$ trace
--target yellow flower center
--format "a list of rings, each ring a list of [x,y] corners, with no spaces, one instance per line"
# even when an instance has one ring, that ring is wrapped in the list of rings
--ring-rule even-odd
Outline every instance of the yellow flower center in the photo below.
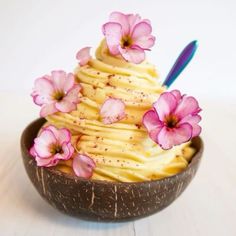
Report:
[[[132,38],[128,36],[124,37],[121,39],[121,47],[123,48],[130,47],[131,46],[133,42],[132,43]]]
[[[56,153],[62,154],[63,152],[61,145],[57,144],[52,144],[52,146],[50,148],[50,153],[53,155],[58,154]]]
[[[63,91],[58,91],[54,93],[53,96],[52,96],[54,100],[60,101],[64,98],[65,94]]]
[[[178,118],[174,115],[169,115],[165,117],[165,123],[168,128],[172,128],[176,127],[176,126],[178,122]]]

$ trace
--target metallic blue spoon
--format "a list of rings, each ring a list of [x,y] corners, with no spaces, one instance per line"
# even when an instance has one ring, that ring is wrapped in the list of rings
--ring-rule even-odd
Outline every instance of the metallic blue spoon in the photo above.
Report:
[[[198,46],[198,42],[195,40],[194,40],[185,47],[175,62],[162,85],[167,87],[168,88],[176,79],[179,75],[181,73],[191,60],[195,53]]]

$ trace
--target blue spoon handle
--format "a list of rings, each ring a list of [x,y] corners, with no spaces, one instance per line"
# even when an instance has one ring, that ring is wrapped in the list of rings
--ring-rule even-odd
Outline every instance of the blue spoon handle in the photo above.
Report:
[[[198,44],[196,40],[188,44],[183,50],[175,62],[173,66],[167,76],[164,82],[163,81],[163,86],[165,86],[168,88],[176,79],[179,75],[184,69],[191,60],[195,53],[198,46]]]

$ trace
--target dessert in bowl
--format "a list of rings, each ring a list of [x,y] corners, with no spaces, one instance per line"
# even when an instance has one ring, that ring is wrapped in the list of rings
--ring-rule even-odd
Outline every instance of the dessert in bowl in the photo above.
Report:
[[[181,194],[195,174],[202,154],[202,142],[199,136],[201,129],[198,123],[201,119],[199,114],[201,110],[196,99],[190,96],[182,95],[179,90],[168,91],[166,86],[162,86],[154,66],[145,60],[145,51],[150,49],[154,45],[155,37],[151,35],[151,28],[150,21],[141,19],[138,15],[127,15],[114,11],[110,16],[110,21],[103,25],[104,39],[96,50],[95,57],[90,56],[90,47],[85,47],[76,54],[79,64],[74,73],[68,73],[58,70],[37,79],[32,95],[34,102],[41,107],[40,114],[42,118],[35,121],[28,126],[23,133],[21,141],[23,158],[27,173],[40,194],[52,205],[66,213],[86,219],[115,221],[128,220],[152,214],[166,207]]]

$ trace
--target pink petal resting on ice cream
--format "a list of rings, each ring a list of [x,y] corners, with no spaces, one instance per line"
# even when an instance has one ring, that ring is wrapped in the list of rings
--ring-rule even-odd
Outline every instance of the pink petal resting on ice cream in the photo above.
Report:
[[[100,110],[100,114],[102,118],[104,124],[111,124],[118,121],[122,119],[126,116],[125,111],[125,106],[124,102],[120,99],[112,98],[108,98],[103,104]]]
[[[96,166],[95,163],[89,156],[81,154],[77,154],[74,156],[73,163],[73,169],[76,175],[80,177],[82,177],[88,179],[92,176],[93,172],[93,170],[95,167]]]
[[[77,52],[76,56],[77,60],[79,60],[80,67],[81,66],[83,66],[87,64],[91,57],[90,55],[90,51],[91,47],[85,47],[81,49]]]

